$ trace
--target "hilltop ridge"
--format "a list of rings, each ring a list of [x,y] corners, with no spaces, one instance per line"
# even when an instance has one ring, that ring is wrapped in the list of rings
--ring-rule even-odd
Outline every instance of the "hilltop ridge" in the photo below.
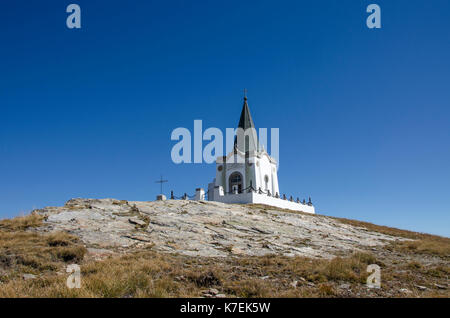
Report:
[[[108,199],[71,199],[63,207],[48,207],[34,211],[31,215],[0,221],[0,297],[449,297],[450,251],[450,239],[437,236],[401,230],[358,221],[304,213],[257,205],[226,204],[215,202],[176,200],[145,202]],[[81,269],[81,289],[70,289],[66,287],[67,267],[71,264],[78,264]],[[367,268],[372,263],[381,268],[381,288],[366,287]]]

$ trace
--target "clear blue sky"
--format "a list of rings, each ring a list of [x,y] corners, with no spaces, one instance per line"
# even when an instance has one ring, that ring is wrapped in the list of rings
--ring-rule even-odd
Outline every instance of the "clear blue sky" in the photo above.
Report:
[[[175,127],[193,128],[193,119],[202,119],[205,127],[231,128],[237,125],[242,105],[242,90],[247,87],[250,107],[256,127],[280,127],[280,191],[302,197],[311,196],[319,213],[363,220],[396,227],[450,236],[450,0],[437,0],[243,1],[96,1],[92,0],[50,1],[2,1],[0,9],[0,217],[11,217],[43,206],[60,205],[72,197],[104,198],[109,197],[132,200],[153,200],[160,187],[154,182],[162,173],[170,182],[164,186],[178,195],[208,184],[214,176],[215,165],[174,165],[169,152],[175,143],[169,139]],[[82,30],[69,30],[66,26],[66,5],[77,2],[82,8]],[[369,30],[365,23],[369,3],[378,3],[382,11],[382,30]]]

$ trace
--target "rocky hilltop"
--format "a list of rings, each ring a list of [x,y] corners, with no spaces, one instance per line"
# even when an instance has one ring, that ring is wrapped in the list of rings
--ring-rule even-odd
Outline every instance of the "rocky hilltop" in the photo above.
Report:
[[[10,219],[0,220],[0,297],[449,297],[450,251],[450,239],[442,237],[391,228],[358,221],[301,213],[260,205],[244,205],[197,201],[175,200],[148,202],[138,202],[110,199],[71,199],[63,207],[49,207],[33,211],[31,215]],[[378,265],[381,275],[381,288],[367,288],[368,266]],[[75,264],[81,269],[80,288],[67,288],[68,268]]]
[[[34,212],[46,217],[45,226],[38,231],[64,231],[76,235],[90,248],[124,251],[145,246],[151,244],[156,251],[177,253],[189,256],[224,257],[232,254],[254,256],[273,254],[288,256],[302,256],[320,258],[331,258],[335,256],[344,255],[363,248],[376,247],[401,238],[370,231],[365,228],[345,224],[330,217],[300,213],[265,206],[226,204],[213,202],[178,200],[143,202],[123,201],[112,199],[72,199],[62,207],[48,207]]]

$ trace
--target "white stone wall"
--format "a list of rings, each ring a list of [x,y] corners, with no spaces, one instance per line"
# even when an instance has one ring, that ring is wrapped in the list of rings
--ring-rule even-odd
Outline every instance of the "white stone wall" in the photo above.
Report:
[[[305,205],[300,203],[294,202],[295,201],[284,200],[280,198],[270,197],[264,194],[252,193],[253,194],[251,203],[255,203],[264,204],[277,207],[291,210],[300,211],[308,213],[315,214],[315,210],[314,206]]]
[[[314,214],[315,210],[314,206],[310,206],[308,205],[278,198],[272,197],[265,194],[261,194],[253,192],[246,192],[237,194],[233,194],[223,195],[223,189],[220,187],[216,187],[214,193],[214,201],[225,203],[237,203],[246,204],[248,203],[263,204],[290,210],[305,212]]]
[[[271,161],[267,155],[264,154],[254,158],[255,163],[256,175],[256,183],[253,187],[258,191],[260,187],[264,191],[270,190],[271,194],[279,193],[278,180],[277,176],[276,163]],[[265,175],[268,179],[267,186],[267,190],[266,188]]]

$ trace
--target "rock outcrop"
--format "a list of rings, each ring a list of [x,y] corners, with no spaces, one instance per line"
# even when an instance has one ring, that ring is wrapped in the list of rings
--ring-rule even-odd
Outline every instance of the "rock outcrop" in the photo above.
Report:
[[[337,255],[345,255],[361,248],[375,247],[400,238],[369,231],[364,228],[344,224],[335,219],[325,216],[304,214],[280,210],[265,206],[241,205],[231,205],[215,202],[177,200],[146,202],[131,202],[112,199],[71,199],[62,207],[48,207],[34,212],[46,216],[45,226],[38,229],[40,231],[66,231],[80,237],[88,248],[115,251],[125,251],[131,249],[150,247],[159,251],[194,256],[208,256],[217,257],[233,255],[247,255],[258,256],[267,254],[298,255],[312,257],[332,258]]]

